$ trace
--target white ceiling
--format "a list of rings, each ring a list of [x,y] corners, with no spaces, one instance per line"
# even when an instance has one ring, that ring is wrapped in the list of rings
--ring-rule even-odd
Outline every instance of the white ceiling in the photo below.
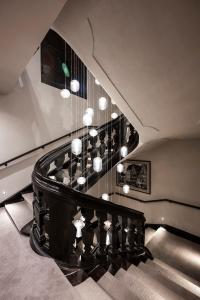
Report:
[[[43,1],[36,0],[32,1],[24,0],[1,0],[0,3],[0,93],[2,94],[10,92],[14,87],[19,77],[32,56],[37,49],[45,35],[56,18],[66,1],[67,0],[41,0]]]
[[[152,1],[146,0],[84,0],[84,7],[81,0],[69,0],[64,7],[56,21],[54,27],[71,45],[108,92],[139,132],[143,143],[153,139],[200,137],[200,0],[156,0]]]

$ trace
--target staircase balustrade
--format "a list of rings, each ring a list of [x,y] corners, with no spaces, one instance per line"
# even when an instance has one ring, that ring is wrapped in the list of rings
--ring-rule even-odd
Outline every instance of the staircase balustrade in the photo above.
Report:
[[[92,138],[88,133],[81,137],[82,143],[82,153],[77,156],[72,153],[71,148],[71,143],[65,144],[43,156],[36,164],[32,176],[33,181],[34,197],[33,205],[34,211],[34,221],[31,236],[31,244],[34,250],[41,254],[44,253],[56,259],[65,263],[69,266],[86,266],[97,261],[105,261],[109,258],[115,257],[121,255],[127,255],[130,259],[138,255],[144,254],[144,225],[145,219],[143,213],[97,198],[85,193],[102,176],[112,168],[117,162],[121,160],[120,151],[121,146],[127,145],[129,153],[138,145],[139,140],[138,133],[122,114],[121,116],[96,129],[99,134]],[[102,170],[98,173],[93,170],[93,158],[99,155],[102,159]],[[76,219],[80,219],[80,214],[83,226],[81,239],[77,237]],[[77,183],[77,178],[83,175],[86,179],[86,183],[82,185]],[[111,223],[110,229],[106,228],[105,223],[108,219]]]

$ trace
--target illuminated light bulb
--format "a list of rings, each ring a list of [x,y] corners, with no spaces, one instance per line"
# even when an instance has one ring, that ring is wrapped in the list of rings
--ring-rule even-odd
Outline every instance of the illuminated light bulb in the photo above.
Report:
[[[67,89],[62,89],[60,93],[61,97],[65,99],[69,98],[71,94],[69,90]]]
[[[102,159],[99,157],[95,157],[93,160],[93,167],[94,171],[99,172],[102,170]]]
[[[102,199],[106,201],[109,201],[109,195],[107,193],[103,193],[102,195]]]
[[[74,79],[75,80],[71,80],[70,85],[70,87],[71,91],[75,93],[79,91],[80,87],[80,84],[78,80]]]
[[[90,107],[88,107],[85,112],[86,113],[90,114],[93,118],[94,115],[94,109]]]
[[[95,78],[95,83],[96,85],[100,85],[100,82],[96,79]]]
[[[96,129],[92,128],[91,130],[90,128],[89,135],[93,137],[97,136],[98,133]]]
[[[84,177],[78,177],[77,182],[79,185],[84,185],[86,181],[86,178]]]
[[[103,111],[104,110],[106,110],[108,103],[107,104],[107,99],[104,97],[100,97],[99,100],[99,109]]]
[[[116,105],[115,101],[112,99],[111,98],[111,103],[114,105]]]
[[[77,139],[72,140],[71,149],[72,149],[72,153],[76,155],[79,155],[82,151],[82,141],[80,139],[76,138]]]
[[[130,186],[126,184],[124,185],[123,186],[123,192],[126,194],[128,194],[130,190]]]
[[[118,116],[119,115],[115,112],[111,114],[111,118],[114,119],[116,119]]]
[[[87,113],[84,113],[83,118],[83,124],[86,126],[90,126],[92,123],[92,118],[91,114]]]
[[[124,168],[123,164],[119,163],[118,165],[117,163],[117,171],[118,173],[122,173],[124,169]]]
[[[127,156],[128,152],[128,150],[127,146],[122,146],[120,152],[122,157],[123,157]]]

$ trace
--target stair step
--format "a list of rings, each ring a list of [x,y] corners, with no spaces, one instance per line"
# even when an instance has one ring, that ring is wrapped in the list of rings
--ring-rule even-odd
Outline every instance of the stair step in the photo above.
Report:
[[[195,295],[182,286],[181,286],[174,281],[170,278],[167,278],[160,270],[157,266],[152,264],[148,264],[140,263],[138,267],[140,269],[144,272],[148,274],[149,276],[157,281],[161,284],[162,284],[166,287],[180,296],[181,296],[188,300],[196,300],[200,298],[196,295]]]
[[[15,203],[5,205],[5,208],[10,217],[17,228],[20,231],[28,224],[32,221],[33,217],[33,215],[32,208],[31,210],[29,203],[28,205],[26,201],[23,201]]]
[[[131,265],[127,272],[133,276],[134,279],[136,277],[142,281],[148,286],[152,287],[159,295],[163,296],[164,299],[169,300],[167,299],[174,300],[179,300],[186,299],[182,296],[180,296],[169,289],[164,285],[160,283],[154,279],[145,272],[141,270],[137,267],[133,265]]]
[[[33,192],[29,193],[22,194],[23,199],[30,205],[30,206],[32,210],[33,208],[32,204],[34,199],[33,194]]]
[[[139,300],[139,299],[135,294],[134,296],[134,292],[131,292],[127,287],[111,274],[108,272],[106,272],[102,278],[98,281],[98,283],[113,299],[118,300]]]
[[[161,260],[167,264],[186,274],[194,279],[198,281],[200,280],[200,263],[196,263],[200,261],[200,245],[185,239],[177,236],[169,232],[165,228],[160,227],[156,232],[151,240],[147,243],[147,247],[151,252],[153,256]]]
[[[200,299],[200,283],[196,281],[192,278],[174,268],[155,258],[153,261],[147,261],[146,265],[151,265],[156,267],[166,278],[168,278],[189,291],[194,294],[197,295]]]
[[[115,278],[117,278],[121,283],[121,284],[126,286],[129,290],[134,292],[134,296],[135,295],[141,300],[165,300],[165,298],[158,294],[152,287],[145,284],[144,284],[143,280],[142,280],[122,269],[121,269],[115,274]],[[168,299],[166,300],[170,300],[172,299]]]
[[[95,299],[96,300],[112,300],[113,298],[108,295],[92,278],[89,278],[77,286],[74,287],[75,290],[79,293],[80,297],[80,299],[85,300]]]

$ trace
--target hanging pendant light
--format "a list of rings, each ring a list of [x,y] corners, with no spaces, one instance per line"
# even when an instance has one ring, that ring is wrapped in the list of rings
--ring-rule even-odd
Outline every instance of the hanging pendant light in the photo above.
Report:
[[[100,85],[100,82],[96,79],[95,78],[95,83],[96,85]]]
[[[103,111],[104,110],[106,110],[108,103],[107,104],[107,99],[104,97],[100,97],[99,100],[99,109]]]
[[[93,137],[97,136],[98,133],[96,129],[92,128],[91,130],[90,128],[89,135]]]
[[[111,114],[111,118],[114,119],[116,119],[118,116],[119,115],[115,112]]]
[[[71,91],[75,93],[79,91],[80,87],[80,84],[78,80],[74,79],[72,81],[71,79],[70,86]]]
[[[90,107],[88,107],[85,111],[85,113],[87,113],[91,115],[93,118],[94,114],[94,109]]]
[[[123,164],[119,163],[118,165],[117,163],[117,171],[118,173],[122,173],[124,169],[124,168]]]
[[[90,126],[92,123],[92,118],[91,114],[87,113],[84,113],[83,118],[83,125],[88,126]]]
[[[78,177],[77,182],[79,185],[84,185],[86,181],[86,178],[81,176],[82,177]]]
[[[127,146],[122,146],[120,150],[121,156],[123,157],[127,156],[128,152],[128,150]]]
[[[72,153],[76,155],[79,155],[82,151],[82,141],[80,139],[76,138],[77,139],[72,140],[71,149],[72,149]]]
[[[99,157],[95,157],[93,160],[93,167],[94,171],[99,172],[102,170],[102,159]]]
[[[123,186],[123,192],[126,194],[128,194],[130,190],[130,186],[126,184],[124,185]]]
[[[107,193],[103,193],[101,198],[106,201],[109,201],[109,195]]]
[[[69,90],[67,89],[62,89],[60,92],[61,97],[65,99],[69,98],[71,94]]]

